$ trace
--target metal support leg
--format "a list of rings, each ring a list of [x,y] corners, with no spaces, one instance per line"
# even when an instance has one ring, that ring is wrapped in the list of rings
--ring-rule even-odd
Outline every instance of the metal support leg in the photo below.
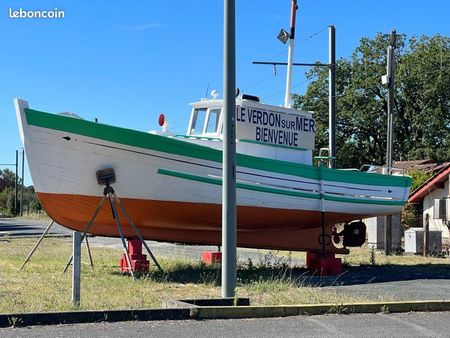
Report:
[[[117,210],[115,204],[115,200],[113,194],[113,192],[109,191],[108,194],[114,218],[115,218],[122,243],[124,251],[130,271],[131,277],[132,275],[133,280],[135,280],[135,278],[132,266],[131,261],[127,248],[125,240],[123,233],[122,226],[118,216]]]
[[[86,226],[81,237],[81,243],[82,243],[87,233],[90,229],[92,227],[93,223],[101,209],[106,199],[106,195],[104,194],[101,201],[97,207],[92,217]],[[73,254],[69,259],[66,265],[63,270],[63,273],[65,273],[72,262],[73,258]],[[90,252],[89,248],[88,247],[89,252],[89,256],[91,260]],[[91,265],[92,267],[92,263],[91,261]]]
[[[149,255],[152,259],[155,264],[162,273],[164,271],[163,270],[153,254],[143,238],[139,230],[131,219],[126,210],[124,206],[118,197],[114,192],[113,195],[115,199],[116,199],[125,217],[135,232],[136,234],[143,244]]]
[[[20,270],[22,270],[36,250],[37,248],[40,244],[43,239],[49,231],[52,226],[54,223],[54,221],[52,220],[40,237],[28,255],[23,263],[20,268]]]
[[[92,257],[89,243],[88,238],[86,235],[85,239],[87,251],[88,256],[89,260],[89,263],[92,270],[93,268],[93,261]]]
[[[123,232],[123,228],[119,218],[115,203],[116,200],[127,220],[140,240],[141,240],[143,244],[153,261],[160,271],[164,271],[163,270],[148,246],[142,236],[139,230],[131,219],[122,203],[112,188],[108,184],[104,191],[104,194],[102,199],[94,213],[91,219],[83,231],[81,238],[81,243],[86,237],[86,243],[91,267],[93,267],[93,263],[89,245],[88,240],[86,236],[92,226],[94,221],[102,207],[104,203],[107,195],[111,206],[113,218],[115,219],[121,239],[122,244],[132,278],[135,280],[135,277],[130,258],[126,244]],[[72,255],[64,268],[63,272],[66,272],[71,263],[73,259],[73,255]]]

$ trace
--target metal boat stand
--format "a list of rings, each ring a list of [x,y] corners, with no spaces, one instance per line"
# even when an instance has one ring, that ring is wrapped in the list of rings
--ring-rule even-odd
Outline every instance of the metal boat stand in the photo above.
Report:
[[[25,259],[20,268],[20,270],[22,270],[31,258],[32,256],[39,246],[44,238],[50,230],[54,223],[53,219],[48,225],[34,246]],[[86,239],[86,244],[90,267],[93,268],[93,262],[89,244],[88,239],[87,237]]]
[[[108,181],[106,181],[106,187],[104,188],[102,200],[101,200],[88,224],[86,226],[83,232],[81,239],[81,244],[84,239],[91,228],[98,214],[103,206],[106,199],[108,199],[110,203],[113,218],[116,222],[122,245],[131,276],[132,276],[133,280],[135,279],[135,272],[132,267],[131,260],[126,244],[125,239],[123,232],[123,227],[120,221],[117,208],[116,207],[116,201],[119,206],[123,214],[128,222],[131,226],[137,236],[144,246],[149,255],[153,261],[160,271],[164,271],[163,270],[148,246],[142,236],[139,230],[134,223],[128,214],[124,206],[118,197]],[[71,264],[73,259],[73,254],[69,259],[63,271],[66,272],[68,268]]]

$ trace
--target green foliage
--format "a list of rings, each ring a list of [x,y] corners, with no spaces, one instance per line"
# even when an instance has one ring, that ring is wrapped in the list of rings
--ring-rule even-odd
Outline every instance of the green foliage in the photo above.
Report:
[[[405,230],[411,227],[418,227],[422,226],[423,221],[422,217],[423,217],[422,213],[418,205],[407,203],[404,207],[402,211],[402,215],[401,220],[403,229]],[[411,192],[416,190],[418,188],[434,175],[432,172],[425,172],[421,170],[412,170],[405,173],[410,176],[411,176],[412,180]]]
[[[410,176],[411,176],[412,180],[411,192],[412,191],[414,191],[429,179],[433,176],[433,174],[430,170],[430,172],[425,172],[421,170],[412,170],[405,173]]]
[[[396,86],[394,105],[394,160],[407,160],[429,158],[438,161],[450,161],[450,38],[438,35],[431,37],[423,36],[419,38],[413,37],[407,40],[403,34],[397,37],[396,56],[397,61],[395,82]],[[389,35],[379,33],[374,39],[362,38],[359,45],[350,58],[338,60],[336,69],[337,121],[337,158],[339,167],[358,167],[366,163],[385,163],[386,142],[387,88],[381,84],[381,76],[386,73],[386,49],[389,44]],[[313,67],[306,75],[311,82],[304,95],[294,95],[294,107],[315,111],[316,128],[316,149],[328,146],[328,69]]]
[[[7,187],[1,191],[0,192],[0,215],[9,216],[13,215],[14,213],[14,189],[9,187]]]
[[[0,179],[4,182],[4,186],[6,187],[13,188],[15,187],[15,178],[16,176],[14,172],[9,169],[5,169],[1,170],[0,168]],[[21,180],[20,177],[18,180],[18,184],[21,184]]]
[[[8,169],[0,170],[0,178],[4,184],[3,186],[0,186],[0,215],[7,216],[15,216],[15,173]],[[35,193],[33,185],[29,187],[24,187],[23,206],[24,213],[35,213],[42,210],[40,203]],[[20,210],[21,194],[22,183],[21,179],[18,179],[18,210]]]
[[[403,230],[406,230],[411,227],[422,227],[423,223],[423,216],[421,211],[416,204],[407,203],[404,207],[402,211],[401,218],[401,222]]]

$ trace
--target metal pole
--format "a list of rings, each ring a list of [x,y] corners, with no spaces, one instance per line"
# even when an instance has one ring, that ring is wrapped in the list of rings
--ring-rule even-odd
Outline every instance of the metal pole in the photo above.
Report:
[[[393,46],[389,46],[390,52],[388,53],[389,57],[388,61],[390,65],[391,73],[391,77],[389,82],[388,109],[388,128],[387,149],[387,162],[389,174],[391,174],[391,169],[393,165],[393,114],[394,92],[394,55]]]
[[[134,223],[131,218],[128,214],[125,207],[122,203],[121,201],[115,193],[113,193],[114,198],[117,200],[118,204],[122,211],[126,219],[133,229],[147,251],[149,255],[155,264],[161,272],[164,272],[162,268],[155,257],[142,236],[142,235],[137,227]]]
[[[81,266],[81,233],[76,230],[73,234],[73,258],[72,281],[72,302],[74,306],[78,307],[80,304],[80,288]]]
[[[104,194],[92,217],[87,225],[83,231],[81,242],[83,241],[92,226],[94,221],[101,209],[106,199],[106,192],[104,192]],[[63,270],[63,273],[65,273],[72,262],[73,258],[73,254],[69,259],[65,266]]]
[[[17,216],[18,206],[18,150],[16,150],[16,154],[15,171],[15,185],[14,210],[14,216]]]
[[[293,61],[294,46],[295,30],[296,13],[297,7],[297,0],[292,0],[291,5],[291,15],[289,40],[288,55],[287,69],[286,88],[284,104],[285,107],[290,108],[291,106],[291,92]]]
[[[235,90],[236,86],[235,82],[235,0],[224,0],[224,63],[223,67],[224,77],[224,116],[223,139],[223,174],[222,197],[222,242],[223,250],[222,273],[222,297],[234,297],[237,276],[236,267],[236,172],[235,164],[236,156],[235,113],[236,109]]]
[[[22,149],[22,162],[21,175],[22,179],[21,194],[20,211],[20,216],[23,216],[23,209],[24,191],[24,167],[25,151],[26,150]]]
[[[336,168],[336,95],[335,91],[336,77],[335,35],[335,26],[331,25],[329,27],[329,154],[331,158],[329,162],[329,168]]]
[[[132,279],[135,280],[135,275],[133,269],[133,268],[125,240],[125,239],[122,226],[119,217],[117,210],[115,206],[115,202],[113,194],[110,192],[108,192],[108,195],[113,214],[113,218],[115,219],[118,229],[122,244],[124,252],[129,268]]]
[[[424,239],[423,256],[428,256],[429,254],[429,215],[427,212],[425,216],[424,233]]]
[[[23,263],[20,268],[20,270],[22,270],[36,250],[37,248],[40,244],[43,239],[49,231],[50,229],[54,223],[54,221],[52,220],[47,227],[38,240],[28,255]]]
[[[393,160],[393,115],[394,93],[394,89],[395,57],[394,53],[396,41],[396,32],[394,29],[391,33],[391,38],[390,45],[387,52],[387,67],[388,87],[389,95],[388,93],[387,118],[387,122],[388,124],[387,129],[388,133],[387,138],[387,151],[386,155],[387,169],[389,176],[392,172]],[[385,219],[385,231],[384,235],[385,241],[385,254],[390,256],[392,245],[392,215],[388,215]]]
[[[392,242],[391,233],[392,235],[392,215],[389,215],[385,217],[385,231],[384,235],[385,243],[385,255],[389,255],[391,254]]]
[[[91,269],[93,269],[93,261],[92,257],[89,243],[88,238],[89,237],[85,237],[85,242],[87,250],[89,262]],[[82,236],[81,241],[83,241],[83,237]]]
[[[292,65],[295,66],[299,66],[318,67],[325,67],[329,68],[330,66],[329,64],[319,63],[320,62],[312,63],[301,63],[293,62]],[[285,62],[265,61],[252,61],[252,64],[265,65],[273,65],[271,66],[283,65],[285,66],[289,63]]]

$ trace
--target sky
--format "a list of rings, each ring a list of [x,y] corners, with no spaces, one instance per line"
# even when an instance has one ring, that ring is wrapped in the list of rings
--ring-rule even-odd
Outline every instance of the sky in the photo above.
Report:
[[[164,1],[150,0],[50,0],[1,0],[0,8],[0,169],[7,168],[1,164],[15,162],[15,149],[22,149],[12,99],[18,97],[28,100],[31,108],[54,113],[71,111],[90,121],[97,117],[102,123],[145,131],[158,129],[157,121],[160,113],[165,113],[171,130],[177,133],[185,133],[190,113],[189,103],[197,101],[215,89],[222,95],[223,3],[219,0]],[[376,0],[299,0],[295,45],[294,62],[328,62],[328,25],[336,25],[336,58],[348,58],[364,36],[372,38],[379,32],[388,33],[394,28],[407,36],[434,35],[450,35],[450,0]],[[289,31],[290,0],[236,0],[236,43],[237,85],[242,92],[260,96],[263,102],[276,105],[283,104],[286,72],[285,67],[278,67],[276,76],[272,66],[253,65],[251,61],[287,61],[287,47],[276,38],[281,27]],[[64,10],[64,17],[56,19],[29,19],[11,18],[11,13],[21,10]],[[293,92],[304,93],[308,83],[304,75],[306,68],[294,68],[293,81]],[[31,185],[32,181],[26,166],[25,185]]]

